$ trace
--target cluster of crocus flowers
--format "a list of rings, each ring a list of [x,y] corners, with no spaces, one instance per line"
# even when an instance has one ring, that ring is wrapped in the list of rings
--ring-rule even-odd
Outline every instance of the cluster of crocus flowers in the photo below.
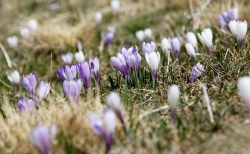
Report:
[[[114,67],[118,70],[126,77],[128,77],[130,73],[135,72],[139,75],[140,69],[141,57],[138,52],[138,48],[136,46],[135,48],[133,47],[127,48],[125,45],[120,52],[121,53],[118,53],[116,57],[111,57],[111,62]]]
[[[176,125],[176,119],[177,111],[177,107],[179,103],[180,96],[180,92],[179,89],[177,85],[171,85],[168,92],[168,100],[170,109],[170,113],[172,121],[173,126],[175,127]]]
[[[200,38],[201,43],[205,44],[210,50],[210,51],[215,52],[214,45],[213,47],[213,43],[212,39],[213,41],[213,37],[212,30],[209,28],[204,29],[201,33],[202,34],[198,33],[199,40]]]
[[[191,75],[189,79],[189,83],[191,83],[195,82],[200,75],[201,75],[204,70],[203,64],[202,66],[200,63],[197,63],[197,64],[193,66],[191,73]]]
[[[7,76],[8,80],[18,86],[20,85],[20,75],[18,71],[16,70],[13,71]]]
[[[250,94],[249,96],[250,90],[250,77],[248,76],[244,76],[246,77],[242,77],[238,79],[238,85],[237,83],[238,91],[240,94],[242,98],[245,103],[249,114],[250,114]]]
[[[36,106],[38,107],[42,101],[48,94],[50,90],[50,84],[42,80],[39,84],[38,87],[37,92],[35,93],[36,89],[36,85],[37,83],[35,73],[32,73],[28,75],[25,77],[23,74],[22,80],[22,84],[26,90],[29,94],[32,99],[36,101]],[[36,93],[37,98],[35,100],[35,95]]]
[[[155,48],[155,44],[154,42],[149,40],[147,43],[143,42],[142,46],[142,50],[143,54],[145,57],[146,61],[149,66],[151,70],[151,74],[154,81],[156,80],[157,71],[160,63],[160,55],[158,51],[156,53]]]
[[[108,109],[104,109],[103,114],[103,118],[100,118],[98,115],[94,114],[90,114],[88,117],[89,124],[93,131],[102,138],[105,143],[106,147],[106,152],[109,152],[111,149],[113,142],[113,136],[115,132],[116,124],[116,116],[114,112],[112,110]]]
[[[115,113],[117,117],[122,124],[125,134],[128,135],[128,133],[124,119],[122,115],[121,108],[121,99],[118,93],[114,92],[111,92],[110,94],[106,96],[106,100],[108,105]]]
[[[137,39],[141,42],[143,42],[145,38],[151,38],[152,36],[152,30],[149,28],[144,29],[146,30],[142,30],[136,31],[136,33],[135,34]]]
[[[229,22],[229,26],[230,30],[231,31],[234,36],[235,34],[235,36],[237,40],[239,45],[242,46],[243,42],[243,40],[247,32],[247,23],[245,20],[244,22],[232,20],[232,21]]]
[[[230,29],[229,28],[229,25],[228,25],[230,21],[234,20],[238,20],[238,9],[236,8],[232,8],[224,12],[222,12],[219,16],[218,14],[217,21],[221,27],[222,28],[226,30]]]
[[[10,47],[16,50],[18,46],[18,37],[16,36],[10,36],[12,37],[8,37],[7,40],[8,43]]]
[[[57,125],[53,123],[50,129],[46,126],[42,124],[37,126],[30,132],[29,137],[30,142],[34,145],[34,147],[38,150],[39,154],[49,154],[51,151],[51,145],[53,140],[55,139],[57,131]]]

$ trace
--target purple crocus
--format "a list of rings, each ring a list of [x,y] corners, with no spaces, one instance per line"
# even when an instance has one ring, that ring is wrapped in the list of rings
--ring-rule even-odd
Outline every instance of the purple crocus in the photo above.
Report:
[[[126,61],[124,57],[121,53],[118,53],[116,57],[111,57],[111,62],[114,67],[121,72],[124,76],[128,76],[128,67]]]
[[[27,92],[29,93],[31,98],[34,98],[34,95],[36,87],[36,81],[37,83],[36,78],[36,77],[35,73],[32,73],[26,76],[25,78],[24,74],[22,78],[22,83]]]
[[[18,107],[20,114],[29,113],[31,113],[33,111],[34,107],[34,101],[31,99],[19,97],[18,100]]]
[[[78,80],[76,79],[70,81],[64,80],[63,85],[63,89],[65,94],[68,98],[70,101],[71,102],[77,103],[78,102],[78,98],[80,94],[82,87],[82,82],[79,78]]]
[[[99,66],[99,61],[97,57],[93,58],[95,59],[89,59],[89,63],[91,74],[95,75],[94,76],[94,77],[96,84],[100,85],[99,84],[99,68],[100,64]]]
[[[155,51],[155,43],[153,41],[149,40],[148,39],[147,43],[143,42],[142,47],[142,52],[145,57],[146,52],[147,53],[150,54],[150,53]]]
[[[230,29],[229,28],[229,25],[228,25],[230,21],[234,20],[237,21],[238,19],[238,9],[236,8],[232,8],[228,10],[224,12],[222,12],[219,16],[218,14],[217,20],[219,24],[221,27],[222,28],[226,30]]]
[[[174,55],[176,59],[179,58],[182,44],[182,39],[180,37],[177,37],[173,38],[169,40],[170,42],[170,44],[171,50]]]
[[[191,73],[190,80],[189,78],[189,83],[191,83],[195,82],[197,78],[201,75],[204,70],[203,64],[202,66],[200,63],[197,63],[197,64],[193,66]]]
[[[89,64],[87,62],[83,62],[77,65],[77,69],[78,73],[82,79],[86,88],[88,89],[90,86],[91,76],[90,67],[89,69]]]
[[[37,107],[41,102],[48,94],[50,90],[50,84],[45,82],[42,80],[39,84],[37,92],[38,101],[37,104]]]
[[[101,137],[104,141],[106,145],[106,150],[107,152],[111,150],[111,148],[113,141],[113,136],[115,131],[116,123],[116,116],[113,111],[108,109],[104,109],[103,114],[103,119],[101,119],[98,115],[94,114],[90,114],[88,117],[88,119],[90,126],[95,133]]]
[[[135,71],[139,75],[140,70],[141,56],[139,55],[137,46],[135,46],[135,49],[132,45],[130,48],[128,48],[125,46],[124,46],[121,51],[120,53],[124,56],[126,62],[129,70],[131,72]]]
[[[75,65],[69,66],[68,65],[65,67],[62,66],[58,68],[57,73],[61,81],[67,80],[70,81],[74,79],[75,77],[76,79],[76,67]]]
[[[104,41],[104,46],[107,48],[109,44],[111,44],[112,41],[114,37],[114,33],[109,31],[104,34],[104,39],[103,37]]]
[[[53,124],[50,129],[44,125],[39,125],[34,128],[30,133],[29,135],[29,139],[34,146],[35,146],[39,153],[40,154],[49,154],[51,149],[51,144],[53,140],[54,139],[56,134],[57,128],[56,124]]]

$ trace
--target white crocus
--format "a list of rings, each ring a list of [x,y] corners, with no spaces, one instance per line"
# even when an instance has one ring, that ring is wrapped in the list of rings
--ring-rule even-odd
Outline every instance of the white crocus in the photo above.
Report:
[[[8,43],[11,48],[16,49],[17,49],[18,44],[18,40],[17,36],[10,36],[12,37],[8,37],[7,40]]]
[[[27,28],[21,28],[20,31],[21,36],[25,39],[28,40],[29,38],[30,32],[29,34],[29,29]]]
[[[214,52],[214,48],[212,40],[213,38],[212,30],[209,28],[207,28],[203,30],[201,34],[199,33],[198,32],[198,36],[201,42],[207,46],[210,50]]]
[[[27,24],[28,28],[32,31],[34,32],[37,31],[38,25],[38,24],[37,20],[29,20]]]
[[[161,41],[161,48],[164,53],[166,53],[167,56],[168,52],[170,52],[169,48],[170,50],[170,46],[169,41],[167,38],[163,38]]]
[[[16,70],[15,69],[12,73],[7,76],[9,81],[17,85],[21,84],[20,83],[20,75],[18,71]]]
[[[186,43],[185,46],[186,49],[188,54],[193,58],[196,58],[196,55],[195,50],[191,43]]]
[[[246,77],[242,77],[238,79],[238,90],[243,100],[246,104],[249,114],[250,114],[250,94],[249,96],[250,92],[250,77],[248,76],[244,76]]]
[[[110,94],[106,96],[106,100],[108,105],[113,109],[116,111],[120,111],[121,109],[121,100],[119,94],[115,92],[111,92]]]
[[[76,61],[80,63],[85,61],[85,57],[82,51],[80,49],[80,51],[75,53],[75,59],[78,60]]]
[[[67,52],[69,53],[63,54],[62,53],[61,57],[64,62],[69,65],[72,63],[73,59],[73,54],[71,52]]]
[[[114,134],[116,125],[116,116],[112,110],[106,110],[105,112],[104,110],[103,120],[106,126],[107,132],[109,134]]]
[[[180,93],[179,89],[177,85],[171,85],[171,87],[169,89],[168,93],[168,97],[169,105],[170,109],[175,109],[176,111],[177,105],[178,107],[180,97]]]
[[[186,35],[187,42],[191,44],[194,48],[196,52],[198,51],[197,40],[195,34],[192,32],[188,32]]]
[[[112,0],[110,4],[112,9],[113,9],[113,12],[116,13],[117,13],[120,7],[120,1],[118,0]]]
[[[102,20],[102,13],[100,12],[96,12],[95,15],[95,21],[97,26],[99,26],[101,24]]]
[[[151,38],[152,36],[152,30],[149,28],[148,28],[144,30],[144,36],[147,38]]]
[[[232,20],[232,21],[229,22],[229,26],[230,30],[231,31],[233,35],[235,35],[239,44],[242,45],[243,41],[244,38],[247,32],[247,23],[245,20],[244,22]]]
[[[144,40],[145,36],[144,31],[142,30],[140,30],[136,32],[136,38],[141,42]]]
[[[157,72],[160,62],[160,56],[159,52],[150,52],[152,53],[147,53],[145,54],[145,58],[151,70],[151,73],[154,80],[156,79],[156,76]]]

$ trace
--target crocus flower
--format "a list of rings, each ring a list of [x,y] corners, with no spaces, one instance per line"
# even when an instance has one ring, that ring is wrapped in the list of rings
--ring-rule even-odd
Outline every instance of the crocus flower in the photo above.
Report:
[[[106,32],[104,35],[104,46],[107,47],[108,47],[109,43],[110,45],[114,37],[114,33],[112,32]]]
[[[95,133],[101,137],[104,141],[106,145],[107,152],[111,150],[111,148],[113,141],[113,136],[115,131],[116,123],[116,115],[113,113],[114,112],[108,109],[105,109],[103,113],[103,119],[101,119],[98,115],[94,114],[90,114],[88,117],[88,119],[90,126]]]
[[[128,67],[126,61],[124,57],[121,53],[118,53],[116,57],[111,57],[111,62],[114,67],[121,72],[124,76],[128,76]]]
[[[159,52],[153,52],[149,53],[146,53],[145,58],[151,70],[152,77],[155,81],[156,77],[156,76],[158,68],[160,61],[160,56]]]
[[[48,94],[50,90],[50,84],[45,82],[43,80],[39,83],[37,91],[38,102],[37,107],[41,102]]]
[[[193,66],[191,73],[190,80],[189,78],[189,83],[191,83],[195,82],[197,78],[201,75],[204,70],[203,64],[202,66],[200,63],[197,63],[197,64]]]
[[[148,39],[147,43],[143,42],[142,46],[142,50],[144,57],[146,53],[150,53],[155,51],[155,43],[153,41],[149,40]]]
[[[145,37],[144,32],[143,30],[139,30],[138,32],[137,30],[135,34],[137,39],[141,42],[143,41]]]
[[[195,50],[195,52],[198,52],[198,48],[197,41],[195,34],[192,32],[188,32],[186,35],[187,42],[191,44]]]
[[[82,45],[81,41],[78,40],[77,43],[77,47],[79,51],[82,51]]]
[[[164,53],[166,53],[166,56],[168,54],[169,50],[171,47],[170,48],[169,40],[167,38],[163,38],[161,41],[161,48]]]
[[[232,20],[232,21],[229,22],[229,26],[230,30],[231,31],[233,35],[235,35],[240,46],[243,44],[243,40],[246,34],[247,30],[247,23],[245,20],[244,22]]]
[[[32,19],[34,20],[29,20],[27,24],[28,28],[30,28],[34,33],[36,31],[38,27],[38,23],[37,20]]]
[[[73,60],[73,54],[71,52],[67,52],[69,53],[63,54],[62,53],[61,57],[65,64],[66,63],[67,65],[71,65],[71,64]]]
[[[56,2],[54,3],[50,3],[52,4],[48,5],[48,9],[51,10],[58,10],[60,8],[60,4]]]
[[[9,81],[19,86],[20,84],[20,75],[18,71],[16,70],[15,69],[12,73],[7,76]]]
[[[75,59],[78,60],[76,61],[80,63],[85,61],[85,57],[82,51],[80,50],[78,50],[80,51],[75,53]]]
[[[182,42],[181,38],[177,37],[171,39],[169,39],[169,43],[171,48],[172,53],[174,54],[175,58],[179,58],[181,49]]]
[[[18,107],[20,114],[31,113],[33,111],[34,107],[34,103],[33,99],[31,99],[19,97],[18,100]]]
[[[112,25],[109,25],[107,28],[108,32],[112,32],[114,35],[116,31],[116,27]]]
[[[96,84],[99,84],[99,61],[97,57],[93,58],[95,59],[89,59],[89,64],[91,72],[92,75],[93,73],[94,77]]]
[[[111,0],[111,4],[110,2],[111,8],[112,8],[114,13],[116,14],[119,10],[120,6],[120,1],[118,0]]]
[[[176,124],[176,117],[177,107],[179,103],[180,96],[180,92],[178,86],[176,85],[171,85],[168,92],[168,99],[171,115],[172,120],[174,127]]]
[[[54,124],[49,131],[49,128],[44,125],[38,125],[31,131],[29,135],[29,139],[34,146],[35,146],[39,153],[40,154],[49,154],[51,149],[51,144],[55,136],[56,132],[56,127]]]
[[[238,90],[242,98],[245,103],[249,114],[250,114],[250,94],[249,96],[250,90],[250,77],[248,76],[244,76],[246,77],[242,77],[238,79],[238,85],[237,83],[238,89]]]
[[[201,34],[199,32],[198,34],[199,40],[200,38],[201,43],[205,44],[210,50],[211,51],[215,52],[214,49],[213,43],[212,40],[213,39],[212,30],[209,28],[207,28],[203,30]]]
[[[121,100],[119,94],[115,92],[111,92],[110,94],[106,96],[106,100],[109,107],[114,110],[115,113],[117,117],[120,121],[122,123],[123,127],[125,133],[128,134],[126,127],[125,122],[122,115],[121,110]]]
[[[219,24],[221,27],[222,28],[226,30],[230,28],[229,27],[228,25],[230,21],[235,20],[237,21],[238,19],[238,10],[237,8],[233,8],[228,10],[224,12],[222,12],[219,16],[218,14],[217,20]]]
[[[144,30],[144,34],[146,38],[151,38],[152,36],[152,30],[149,28],[148,28]]]
[[[189,55],[193,58],[197,57],[196,56],[195,50],[191,43],[187,43],[186,42],[185,47]]]
[[[135,71],[138,75],[140,74],[140,70],[141,56],[139,55],[137,46],[135,46],[135,49],[132,45],[130,48],[128,48],[125,46],[124,46],[121,51],[120,53],[124,56],[126,62],[129,70],[131,72]]]
[[[28,40],[29,40],[29,29],[27,28],[21,28],[20,31],[21,36],[25,39]]]
[[[31,98],[34,98],[34,95],[36,87],[36,78],[35,73],[32,73],[26,76],[25,78],[24,74],[22,78],[22,83],[27,92],[30,94]]]
[[[66,67],[65,67],[63,72],[62,70],[62,75],[63,75],[65,79],[69,81],[74,79],[75,77],[76,79],[76,66],[74,65],[70,66],[66,65]]]
[[[66,80],[63,74],[64,70],[65,72],[65,68],[66,67],[62,66],[58,68],[57,73],[60,80],[62,81]]]
[[[86,62],[82,62],[84,63],[81,63],[77,65],[77,69],[78,73],[82,79],[86,88],[88,89],[90,87],[91,75],[89,64]]]
[[[100,12],[96,12],[95,15],[95,21],[97,26],[99,26],[101,24],[102,20],[102,13]]]
[[[18,40],[17,36],[10,36],[12,37],[8,37],[7,40],[8,43],[11,48],[16,49],[17,49],[18,45]]]
[[[78,101],[79,96],[82,88],[82,82],[79,78],[78,80],[76,79],[70,81],[64,80],[63,85],[63,89],[65,94],[68,98],[70,101],[71,102],[77,103]]]

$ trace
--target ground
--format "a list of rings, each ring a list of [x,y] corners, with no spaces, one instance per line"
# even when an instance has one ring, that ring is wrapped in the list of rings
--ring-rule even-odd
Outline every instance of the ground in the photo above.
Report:
[[[239,77],[249,75],[250,58],[249,27],[243,46],[239,46],[235,38],[230,32],[221,29],[216,20],[217,16],[222,12],[233,7],[239,8],[239,20],[245,20],[250,21],[250,2],[246,0],[229,1],[225,0],[184,0],[180,2],[172,0],[122,0],[118,14],[114,14],[110,6],[110,0],[62,0],[58,1],[46,0],[25,0],[21,2],[17,0],[8,1],[0,0],[0,41],[11,59],[12,67],[8,67],[2,48],[0,55],[0,110],[0,151],[4,153],[33,153],[37,150],[31,144],[28,138],[30,132],[37,124],[44,124],[49,127],[53,122],[58,125],[57,135],[52,145],[52,153],[104,153],[105,147],[103,142],[90,128],[87,119],[88,113],[96,113],[101,115],[103,109],[106,105],[105,97],[112,91],[118,92],[122,99],[122,112],[129,130],[129,135],[125,136],[121,126],[118,121],[114,139],[114,143],[110,153],[248,153],[249,149],[250,134],[249,115],[237,89],[237,81]],[[62,89],[62,84],[57,75],[57,67],[65,65],[61,58],[61,54],[70,51],[74,53],[77,52],[77,40],[82,41],[83,51],[87,58],[98,57],[100,62],[100,89],[96,88],[93,79],[90,92],[83,88],[79,102],[76,106],[69,103]],[[35,71],[38,81],[43,80],[51,83],[51,91],[39,108],[29,117],[24,117],[19,114],[17,103],[18,97],[29,97],[23,86],[16,86],[8,81],[7,76],[11,71],[17,69],[23,76]],[[196,35],[209,26],[213,32],[213,42],[216,49],[215,55],[205,46],[198,41],[199,53],[196,59],[189,57],[183,44],[181,51],[181,57],[177,60],[173,59],[168,67],[167,58],[160,46],[162,38],[180,36],[185,42],[185,34],[189,31],[193,31]],[[143,77],[138,84],[127,85],[123,76],[110,64],[110,57],[116,55],[124,45],[131,46],[137,45],[142,58],[141,70]],[[152,39],[157,45],[157,49],[162,56],[155,87],[153,86],[149,68],[142,54],[141,43],[136,39],[135,31],[151,27],[153,35]],[[146,115],[142,118],[138,118],[144,113],[168,104],[168,89],[173,83],[179,86],[181,96],[177,111],[177,126],[173,129],[170,117],[170,113],[168,109]],[[105,51],[99,51],[102,34],[107,31],[107,25],[114,25],[116,29],[114,40]],[[38,20],[38,32],[33,33],[29,41],[22,39],[19,32],[20,28],[25,27],[30,19]],[[199,79],[192,84],[188,83],[192,67],[199,62],[204,66],[205,70]],[[201,87],[201,82],[206,86],[211,105],[215,123],[211,123]],[[19,40],[18,48],[15,50],[9,47],[6,38],[13,35],[18,36]],[[97,29],[94,19],[95,11],[100,11],[103,15],[102,24]],[[60,8],[56,10],[49,9],[49,5],[55,2],[59,4]]]

